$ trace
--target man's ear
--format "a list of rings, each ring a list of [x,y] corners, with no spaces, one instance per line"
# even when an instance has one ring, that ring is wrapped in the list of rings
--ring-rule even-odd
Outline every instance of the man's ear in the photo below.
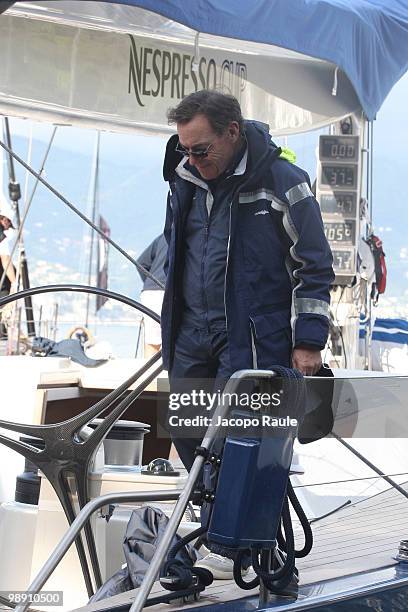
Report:
[[[228,133],[230,138],[234,143],[238,140],[240,135],[240,131],[238,122],[232,121],[234,122],[231,122],[228,128]]]

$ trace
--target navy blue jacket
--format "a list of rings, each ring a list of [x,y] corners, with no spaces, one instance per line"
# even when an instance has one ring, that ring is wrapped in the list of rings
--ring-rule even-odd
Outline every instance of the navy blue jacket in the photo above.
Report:
[[[292,348],[301,344],[322,349],[327,341],[330,294],[330,286],[334,279],[331,250],[325,237],[319,206],[311,191],[309,177],[304,171],[279,156],[281,151],[272,141],[267,130],[255,122],[246,122],[245,127],[248,149],[246,168],[239,182],[232,182],[228,200],[230,214],[229,233],[225,277],[225,306],[229,350],[232,370],[255,367],[270,368],[274,363],[289,366]],[[175,339],[182,311],[182,297],[184,230],[186,220],[197,185],[184,169],[187,158],[183,159],[174,152],[177,136],[173,136],[168,142],[164,166],[164,175],[170,186],[164,234],[169,245],[167,268],[167,280],[162,312],[162,347],[164,366],[171,370]]]

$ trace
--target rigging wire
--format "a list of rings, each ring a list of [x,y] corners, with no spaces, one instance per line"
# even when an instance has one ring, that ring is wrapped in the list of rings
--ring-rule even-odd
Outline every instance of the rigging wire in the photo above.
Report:
[[[370,137],[369,140],[369,166],[367,180],[367,185],[369,204],[369,234],[373,233],[373,168],[374,170],[373,161],[374,153],[373,144],[373,136],[374,126],[373,121],[370,121],[368,129]],[[372,336],[373,330],[372,319],[373,313],[371,296],[369,293],[368,304],[368,316],[369,320],[366,326],[366,339],[367,361],[367,369],[372,370],[372,358],[371,354],[372,346]]]
[[[373,193],[374,171],[374,122],[370,120],[369,124],[370,134],[370,155],[369,178],[369,199],[370,207],[369,205],[370,223],[370,231],[372,231],[373,223]]]
[[[15,282],[16,290],[19,286],[20,280],[20,274],[22,263],[21,253],[24,251],[24,247],[22,235],[20,231],[18,235],[19,246],[19,250],[17,263],[16,268],[16,284]],[[33,127],[31,124],[30,128],[30,132],[28,144],[27,159],[28,164],[32,165],[32,155],[33,133]],[[24,194],[23,198],[24,206],[26,205],[28,192],[29,182],[29,175],[26,171],[24,185]],[[12,261],[10,257],[9,265]],[[21,217],[19,226],[21,226]]]
[[[19,227],[21,223],[20,207],[19,203],[21,199],[21,188],[16,176],[13,157],[9,154],[7,157],[7,162],[9,179],[8,186],[9,198],[14,209],[17,227]],[[19,243],[19,274],[21,279],[24,290],[30,286],[28,266],[24,243],[21,237]],[[33,307],[31,297],[28,297],[24,303],[26,318],[28,336],[35,336],[36,332],[34,322]],[[3,125],[4,129],[4,137],[8,147],[12,147],[9,121],[8,117],[4,117]],[[9,339],[11,342],[11,335]]]
[[[330,436],[335,439],[366,465],[375,472],[387,482],[403,496],[408,499],[408,492],[404,489],[397,483],[389,477],[370,461],[361,453],[354,447],[350,444],[346,442],[343,438],[339,436],[333,431],[331,431]]]
[[[386,475],[388,478],[398,476],[408,476],[408,472],[401,472],[403,473],[385,474],[383,476],[379,475],[375,476],[370,476],[354,478],[339,480],[330,481],[318,483],[311,483],[296,485],[294,485],[294,488],[301,488],[321,486],[326,485],[330,485],[344,483],[361,481],[370,480],[383,479]]]
[[[32,166],[32,161],[33,139],[33,125],[31,122],[29,130],[28,144],[27,157],[27,163]],[[30,177],[28,172],[26,172],[24,180],[23,202],[25,203],[28,201],[28,197],[29,181]]]
[[[332,318],[335,325],[335,331],[338,331],[342,347],[344,358],[344,367],[347,368],[347,356],[345,348],[345,344],[343,335],[341,327],[338,320],[338,309],[344,293],[346,286],[344,285],[341,289],[339,299],[337,300],[335,310],[331,309],[332,314]],[[332,354],[337,366],[340,367],[341,365],[334,352],[334,343],[332,342],[331,350]]]
[[[154,282],[159,288],[164,289],[164,285],[153,275],[141,265],[123,249],[111,238],[104,233],[100,228],[91,221],[77,208],[49,183],[27,164],[8,146],[0,139],[0,146],[5,150],[29,172],[34,176],[52,193],[85,222],[105,240],[110,244],[135,266],[137,270],[141,271],[144,275]]]
[[[99,183],[99,163],[100,141],[100,132],[97,131],[94,154],[94,159],[90,186],[89,201],[92,207],[91,213],[92,215],[92,222],[95,223],[97,217],[96,213],[99,206],[99,200],[98,202],[99,195],[98,191]],[[92,269],[94,245],[94,233],[91,229],[90,242],[90,248],[88,264],[88,279],[87,284],[92,285]],[[85,327],[88,327],[89,321],[90,297],[90,293],[87,294],[86,309]]]
[[[317,517],[315,517],[309,520],[309,525],[311,525],[316,522],[333,515],[334,514],[348,506],[352,503],[350,499],[348,499],[348,500],[339,506],[331,510],[324,514]]]
[[[24,212],[19,225],[16,238],[11,251],[9,264],[10,266],[11,261],[18,246],[19,246],[22,234],[26,219],[39,183],[39,178],[37,178],[32,190],[30,197],[24,209]],[[45,166],[55,135],[58,126],[55,126],[42,161],[40,166],[39,175],[43,173]],[[3,284],[8,267],[7,265],[0,280],[0,287]]]

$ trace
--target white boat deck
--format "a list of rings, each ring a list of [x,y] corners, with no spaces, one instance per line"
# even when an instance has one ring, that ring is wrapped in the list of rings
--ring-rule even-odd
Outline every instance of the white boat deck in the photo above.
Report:
[[[394,489],[390,489],[366,500],[344,508],[332,516],[313,523],[314,545],[310,554],[304,559],[298,559],[297,564],[300,575],[300,586],[368,572],[397,564],[394,559],[401,539],[406,539],[408,534],[408,499]],[[258,594],[258,589],[245,592],[238,588],[233,581],[215,581],[201,596],[199,602],[180,605],[159,604],[148,608],[152,610],[166,610],[173,611],[207,606],[240,599]],[[123,606],[132,602],[137,591],[133,590],[75,610],[77,612],[113,611],[116,606]],[[163,590],[157,581],[150,595],[159,595]],[[301,547],[300,533],[297,548]],[[251,579],[251,573],[245,579]],[[408,491],[408,484],[403,486]]]

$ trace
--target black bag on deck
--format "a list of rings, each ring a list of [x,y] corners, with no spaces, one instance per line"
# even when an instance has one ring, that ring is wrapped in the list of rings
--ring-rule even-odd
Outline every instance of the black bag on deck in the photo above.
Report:
[[[133,511],[127,527],[123,544],[124,555],[127,563],[126,567],[116,573],[102,585],[89,601],[89,603],[98,601],[139,587],[149,566],[158,544],[162,537],[169,519],[161,510],[150,506],[144,506]],[[192,567],[197,559],[197,553],[192,546],[186,545],[177,553],[175,558],[183,563],[187,567]],[[180,540],[180,536],[174,536],[170,549]]]

